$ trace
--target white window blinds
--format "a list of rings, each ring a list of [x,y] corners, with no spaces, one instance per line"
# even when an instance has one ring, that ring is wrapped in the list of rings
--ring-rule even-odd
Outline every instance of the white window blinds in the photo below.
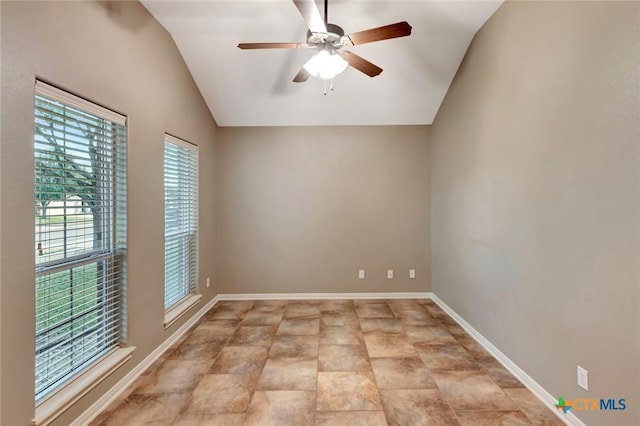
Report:
[[[36,313],[35,396],[38,401],[117,346],[121,340],[122,298],[125,276],[123,270],[126,230],[126,140],[125,117],[43,83],[36,82],[34,151],[35,163],[35,223]]]
[[[165,224],[165,309],[170,309],[184,298],[196,291],[198,277],[197,273],[198,245],[197,236],[198,214],[198,154],[197,147],[170,135],[165,135],[164,162]]]

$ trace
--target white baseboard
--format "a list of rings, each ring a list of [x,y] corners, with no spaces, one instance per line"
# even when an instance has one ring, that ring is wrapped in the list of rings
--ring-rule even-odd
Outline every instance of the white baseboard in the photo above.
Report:
[[[482,335],[436,295],[433,294],[429,297],[444,310],[449,315],[470,335],[519,380],[562,421],[571,426],[586,426],[583,422],[571,412],[565,414],[560,412],[555,406],[557,399],[555,398],[539,384]]]
[[[114,401],[148,368],[174,343],[185,333],[207,312],[220,300],[217,295],[205,305],[180,327],[168,338],[125,376],[114,386],[104,394],[84,412],[70,424],[73,426],[83,426],[88,424],[94,419]]]
[[[432,292],[391,292],[387,293],[383,292],[381,293],[267,293],[245,294],[218,294],[219,300],[296,300],[319,299],[404,299],[431,298]]]

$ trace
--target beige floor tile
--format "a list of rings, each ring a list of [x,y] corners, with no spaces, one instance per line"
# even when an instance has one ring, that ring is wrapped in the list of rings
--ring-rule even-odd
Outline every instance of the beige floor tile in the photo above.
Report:
[[[529,419],[534,425],[543,426],[565,425],[562,421],[532,393],[527,388],[512,388],[510,389],[504,389],[504,391],[517,405],[520,409]]]
[[[476,359],[480,361],[485,360],[492,360],[494,359],[475,339],[468,335],[455,335],[454,337],[458,343],[460,343],[465,349],[471,355]]]
[[[263,369],[257,385],[257,389],[262,390],[315,390],[318,364],[317,359],[313,358],[269,358],[266,363]]]
[[[320,411],[316,413],[315,420],[315,426],[387,426],[387,423],[385,415],[383,411],[349,411],[327,412]]]
[[[436,384],[431,375],[419,357],[411,357],[409,358],[375,358],[371,359],[371,363],[376,380],[379,389],[414,389],[435,388]]]
[[[435,316],[439,316],[448,315],[434,302],[426,302],[424,305],[427,310],[431,315]]]
[[[432,375],[438,386],[443,396],[454,410],[517,410],[518,408],[509,397],[505,394],[501,388],[497,386],[489,376],[480,371],[433,371]]]
[[[425,310],[420,311],[416,310],[412,310],[410,311],[404,311],[396,313],[397,318],[401,322],[403,326],[439,326],[440,324],[437,319],[433,317]]]
[[[437,389],[417,389],[415,390],[380,390],[382,401],[389,425],[397,426],[418,425],[453,426],[460,425],[449,405],[441,395]]]
[[[355,312],[355,308],[352,300],[348,299],[334,299],[332,300],[324,300],[320,303],[319,308],[321,312]]]
[[[414,343],[425,343],[435,345],[457,344],[458,343],[454,337],[442,326],[411,326],[407,325],[404,328],[409,339]]]
[[[428,306],[437,306],[437,305],[433,299],[427,298],[422,298],[420,299],[415,299],[418,303],[426,308]]]
[[[180,414],[172,425],[173,426],[242,426],[246,415],[245,413],[233,414],[220,414],[198,413],[196,414]]]
[[[241,322],[239,326],[264,326],[275,325],[279,324],[283,316],[282,313],[269,312],[249,311],[244,317]]]
[[[245,419],[244,426],[314,426],[314,418],[315,392],[311,391],[256,391],[253,398]]]
[[[357,308],[359,306],[369,304],[374,304],[387,303],[387,299],[353,299],[354,306]]]
[[[230,338],[227,345],[241,346],[243,345],[254,346],[261,346],[270,347],[274,339],[277,327],[277,325],[273,325],[269,326],[240,326]]]
[[[206,359],[202,360],[167,360],[152,373],[145,376],[141,376],[137,386],[132,393],[134,394],[157,393],[174,393],[190,391],[194,389],[199,381],[206,373],[212,364],[214,359]]]
[[[224,300],[219,302],[214,306],[221,308],[229,309],[242,312],[247,312],[255,305],[256,301],[252,300]]]
[[[339,326],[320,326],[319,344],[357,345],[364,345],[364,339],[361,331],[357,328],[350,328]]]
[[[390,299],[387,303],[393,312],[397,314],[399,312],[409,310],[425,310],[421,304],[415,299]]]
[[[445,328],[453,335],[467,335],[467,333],[461,326],[457,324],[452,324],[454,325],[445,325]]]
[[[276,335],[287,336],[294,336],[319,335],[319,329],[320,319],[292,318],[286,319],[286,318],[281,321],[276,333]]]
[[[169,355],[168,359],[174,360],[214,359],[224,346],[228,338],[227,336],[191,335],[178,347]]]
[[[381,410],[382,408],[379,394],[372,374],[361,372],[318,372],[317,400],[316,409],[319,411],[340,411]]]
[[[385,333],[377,331],[372,332],[365,332],[363,333],[367,348],[370,357],[414,357],[418,355],[414,347],[409,340],[404,334]]]
[[[496,384],[502,388],[524,388],[523,384],[495,359],[485,359],[478,362],[482,369],[484,371],[493,379]]]
[[[285,309],[284,314],[284,318],[301,318],[316,319],[320,317],[320,301],[290,301]]]
[[[363,332],[369,332],[378,331],[388,333],[404,333],[404,328],[403,330],[402,324],[398,319],[394,318],[361,318],[360,321],[360,325]]]
[[[145,379],[141,377],[131,386],[123,392],[123,393],[116,397],[114,401],[110,404],[93,420],[88,425],[95,426],[102,425],[106,424],[107,419],[117,410],[123,408],[126,402],[128,397],[131,395],[133,390],[138,387],[138,383],[142,382]],[[188,392],[187,395],[188,398]]]
[[[271,346],[269,353],[269,358],[284,357],[295,357],[310,358],[318,356],[318,346],[319,336],[276,336]]]
[[[443,313],[438,313],[432,314],[441,324],[445,326],[448,325],[456,325],[457,323],[455,320],[446,313],[442,312]]]
[[[328,372],[331,371],[371,371],[371,367],[369,361],[369,357],[366,348],[362,345],[319,345],[318,367],[318,371]]]
[[[194,330],[191,335],[197,335],[228,336],[232,335],[235,331],[241,321],[238,319],[219,319],[215,320],[208,320],[200,322],[198,326]]]
[[[356,312],[359,318],[393,318],[395,317],[393,313],[386,303],[369,303],[367,304],[361,304],[356,307]]]
[[[181,345],[174,344],[169,348],[157,359],[141,374],[142,376],[150,374],[157,370],[169,357],[171,353]],[[189,335],[189,333],[185,333],[187,334],[180,339],[180,343],[184,342]]]
[[[260,373],[267,359],[267,348],[258,346],[226,346],[220,353],[209,370],[209,374],[233,374],[256,375]]]
[[[508,411],[486,410],[480,411],[456,411],[456,415],[462,426],[521,426],[531,425],[531,423],[525,415],[520,411]]]
[[[328,326],[338,326],[352,329],[353,328],[360,330],[360,322],[357,316],[354,311],[336,312],[332,311],[330,312],[322,312],[320,316],[321,327]]]
[[[206,319],[242,319],[249,310],[250,310],[254,303],[253,301],[223,301],[218,303],[205,315]]]
[[[258,312],[271,313],[283,313],[284,309],[285,309],[288,302],[287,300],[263,300],[261,301],[256,301],[250,311]]]
[[[170,424],[178,415],[183,406],[189,400],[189,393],[169,393],[167,394],[145,394],[131,395],[125,399],[124,403],[119,407],[107,418],[102,421],[101,425],[111,426],[132,425],[162,425]]]
[[[255,386],[255,379],[248,376],[229,374],[210,374],[204,376],[194,391],[183,413],[187,414],[202,413],[227,414],[230,413],[244,413],[248,408]]]
[[[414,344],[414,345],[424,364],[431,370],[465,371],[470,370],[480,370],[480,366],[474,358],[459,344],[437,345],[418,343]]]

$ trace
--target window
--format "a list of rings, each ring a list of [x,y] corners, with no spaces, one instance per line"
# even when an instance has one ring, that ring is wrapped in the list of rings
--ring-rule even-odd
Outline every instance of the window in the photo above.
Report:
[[[170,135],[166,135],[164,149],[165,237],[165,309],[170,310],[176,307],[190,295],[195,294],[198,278],[197,273],[198,243],[197,239],[198,209],[198,154],[197,147]]]
[[[124,261],[126,233],[126,138],[125,117],[38,81],[36,85],[34,154],[35,160],[35,232],[36,308],[35,399],[41,401],[54,390],[117,349],[122,338],[122,296],[125,284]]]

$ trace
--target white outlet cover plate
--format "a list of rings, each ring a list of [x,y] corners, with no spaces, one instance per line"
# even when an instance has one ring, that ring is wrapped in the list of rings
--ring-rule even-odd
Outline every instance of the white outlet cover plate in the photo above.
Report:
[[[363,270],[359,270],[358,277],[360,279],[364,279],[365,277],[365,271]]]
[[[577,379],[578,385],[586,391],[588,391],[588,370],[585,369],[578,365],[577,368]]]
[[[387,278],[389,279],[393,279],[393,270],[389,269],[391,270],[387,270]]]

